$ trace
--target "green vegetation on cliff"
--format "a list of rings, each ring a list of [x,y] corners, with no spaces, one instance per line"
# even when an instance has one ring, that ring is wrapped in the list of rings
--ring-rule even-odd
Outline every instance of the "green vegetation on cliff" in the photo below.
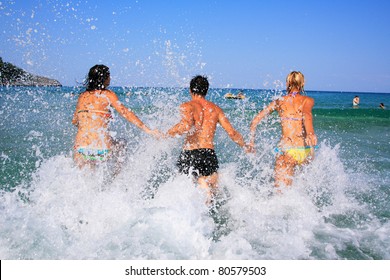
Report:
[[[12,64],[7,62],[3,62],[2,58],[0,56],[0,86],[62,86],[57,80],[51,79],[44,77],[31,74],[16,66]]]

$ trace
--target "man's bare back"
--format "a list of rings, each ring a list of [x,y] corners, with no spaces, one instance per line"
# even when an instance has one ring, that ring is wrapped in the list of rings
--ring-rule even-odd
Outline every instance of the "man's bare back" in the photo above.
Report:
[[[173,137],[177,135],[186,134],[182,152],[178,162],[179,171],[186,174],[192,173],[197,180],[200,187],[206,189],[208,194],[208,201],[212,200],[217,188],[217,182],[218,178],[217,171],[219,167],[217,157],[214,150],[214,139],[218,122],[228,134],[230,138],[240,146],[249,151],[249,146],[246,145],[241,134],[235,130],[221,108],[215,104],[205,99],[208,89],[208,83],[207,78],[201,76],[197,76],[192,79],[190,86],[191,101],[184,103],[180,106],[181,114],[181,121],[167,131],[167,136]]]
[[[245,144],[243,138],[232,126],[220,107],[201,96],[192,94],[192,100],[181,105],[182,121],[168,131],[167,135],[172,136],[179,135],[187,133],[183,148],[187,150],[199,149],[203,148],[214,149],[214,138],[218,122],[223,127],[232,139],[235,142],[243,148]]]

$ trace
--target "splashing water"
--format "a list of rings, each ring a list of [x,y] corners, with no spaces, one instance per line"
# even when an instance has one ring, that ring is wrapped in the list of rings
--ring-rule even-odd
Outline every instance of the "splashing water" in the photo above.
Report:
[[[222,130],[218,129],[216,137],[216,149],[220,162],[220,201],[218,207],[210,210],[204,205],[205,193],[194,186],[191,178],[177,174],[175,163],[181,148],[181,139],[154,140],[116,116],[111,126],[118,136],[127,140],[126,160],[120,174],[114,178],[109,178],[109,166],[103,165],[92,172],[78,169],[72,161],[72,147],[75,131],[70,122],[76,100],[74,88],[52,89],[3,88],[1,92],[1,145],[0,242],[0,255],[2,259],[390,259],[390,230],[388,200],[389,195],[386,159],[377,173],[367,174],[364,170],[372,164],[363,162],[351,171],[349,162],[356,161],[349,149],[356,148],[342,142],[331,145],[340,135],[335,131],[331,134],[323,124],[327,114],[319,113],[318,134],[323,137],[315,159],[310,165],[300,168],[291,187],[280,195],[273,193],[273,148],[278,143],[279,127],[277,116],[272,116],[259,127],[256,155],[247,155],[234,144]],[[179,89],[117,89],[121,100],[132,109],[151,127],[165,131],[179,120],[178,104],[189,99],[187,91]],[[247,91],[247,99],[242,102],[223,100],[224,90],[211,90],[209,98],[221,105],[236,128],[246,136],[249,124],[255,113],[273,96],[271,92]]]

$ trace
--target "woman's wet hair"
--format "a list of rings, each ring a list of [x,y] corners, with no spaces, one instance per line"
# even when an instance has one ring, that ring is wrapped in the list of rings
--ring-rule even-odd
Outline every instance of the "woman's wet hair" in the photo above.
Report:
[[[287,93],[289,93],[294,89],[299,90],[299,92],[303,92],[304,90],[304,82],[305,84],[304,76],[301,72],[297,71],[292,71],[287,77],[286,81],[287,83]]]
[[[90,69],[87,77],[85,83],[86,88],[88,91],[95,90],[100,90],[105,89],[107,85],[106,82],[108,78],[109,80],[110,74],[110,72],[108,67],[104,65],[95,65]]]
[[[209,88],[209,83],[207,77],[199,75],[197,75],[191,80],[190,85],[190,89],[192,93],[197,95],[206,96],[207,93]]]

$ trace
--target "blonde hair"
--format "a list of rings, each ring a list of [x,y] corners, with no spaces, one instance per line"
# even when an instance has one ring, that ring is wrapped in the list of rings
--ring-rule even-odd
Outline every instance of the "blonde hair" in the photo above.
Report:
[[[299,90],[299,92],[303,92],[304,82],[305,84],[304,76],[301,72],[297,71],[292,71],[287,77],[286,79],[287,93],[289,93],[293,90]]]

